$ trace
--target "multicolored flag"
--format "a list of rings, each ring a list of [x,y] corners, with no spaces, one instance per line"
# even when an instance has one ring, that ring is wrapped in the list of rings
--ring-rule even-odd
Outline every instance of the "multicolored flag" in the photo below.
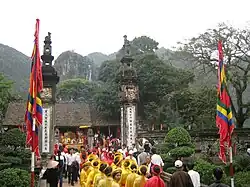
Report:
[[[40,55],[39,48],[39,20],[37,20],[36,23],[35,37],[33,53],[32,54],[32,60],[30,78],[30,83],[26,112],[25,116],[26,130],[27,135],[26,138],[26,145],[31,146],[37,156],[39,156],[38,139],[38,128],[42,123],[42,101],[40,95],[41,92],[43,88],[42,70],[41,65]],[[32,133],[33,119],[35,119],[35,133],[33,136]]]
[[[218,90],[217,95],[218,93],[217,102],[217,109],[216,124],[219,129],[220,141],[220,150],[219,157],[225,164],[226,162],[226,155],[225,150],[226,152],[226,146],[231,146],[231,136],[233,132],[234,128],[233,117],[231,107],[231,101],[230,97],[228,93],[227,85],[226,81],[225,66],[223,62],[223,56],[222,43],[223,42],[219,41],[218,46],[219,57],[218,74]]]

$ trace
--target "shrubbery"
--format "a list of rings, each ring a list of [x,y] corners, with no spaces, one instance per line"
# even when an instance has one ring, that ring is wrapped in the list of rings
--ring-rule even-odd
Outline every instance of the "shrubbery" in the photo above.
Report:
[[[18,129],[16,127],[15,129],[11,129],[6,132],[2,134],[1,133],[0,148],[1,152],[0,153],[0,170],[2,170],[11,167],[22,168],[26,169],[29,167],[30,161],[30,150],[26,149],[25,148],[25,143],[26,137],[25,139],[25,134]]]
[[[193,148],[185,146],[181,147],[177,147],[169,151],[169,154],[173,157],[177,157],[175,158],[180,157],[188,157],[195,153],[195,150]]]
[[[176,146],[180,146],[189,144],[190,142],[191,144],[191,137],[188,132],[184,128],[180,127],[176,127],[176,128],[171,129],[167,134],[165,138],[165,142],[173,144],[176,144]]]
[[[9,168],[0,171],[0,186],[3,187],[28,187],[30,184],[29,173],[26,171],[21,169],[13,168]]]
[[[195,162],[195,166],[194,170],[198,172],[199,172],[201,179],[201,183],[206,184],[210,184],[214,182],[213,171],[216,167],[216,166],[206,161],[201,159],[197,159]]]

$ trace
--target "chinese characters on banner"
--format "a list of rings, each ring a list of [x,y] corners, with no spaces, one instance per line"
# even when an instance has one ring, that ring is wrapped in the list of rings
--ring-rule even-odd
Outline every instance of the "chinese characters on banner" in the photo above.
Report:
[[[127,107],[127,116],[128,132],[128,137],[127,142],[128,146],[130,146],[131,147],[134,142],[135,144],[135,106],[130,106],[132,107]]]
[[[49,153],[50,151],[50,126],[51,120],[50,122],[51,118],[51,108],[43,108],[43,115],[42,132],[42,153]]]

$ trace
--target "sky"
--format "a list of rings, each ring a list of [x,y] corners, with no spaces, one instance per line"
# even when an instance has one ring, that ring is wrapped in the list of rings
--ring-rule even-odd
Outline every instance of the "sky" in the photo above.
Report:
[[[192,37],[204,32],[207,28],[214,28],[219,22],[227,22],[237,27],[243,27],[250,19],[249,9],[250,5],[250,0],[147,0],[55,0],[0,0],[0,43],[10,46],[30,56],[33,48],[35,22],[36,18],[40,18],[40,49],[42,54],[43,41],[48,32],[51,32],[52,42],[52,53],[56,57],[61,53],[68,50],[73,50],[79,54],[86,55],[92,52],[101,52],[105,54],[110,54],[120,49],[123,44],[123,35],[127,35],[129,40],[144,35],[149,36],[159,42],[159,47],[172,48],[178,42]]]

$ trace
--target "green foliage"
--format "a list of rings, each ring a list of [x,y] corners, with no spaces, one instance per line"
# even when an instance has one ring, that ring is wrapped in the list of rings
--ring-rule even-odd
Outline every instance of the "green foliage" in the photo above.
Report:
[[[249,89],[248,85],[249,83],[250,59],[248,53],[250,50],[249,42],[250,30],[248,29],[238,29],[224,23],[218,25],[218,27],[213,29],[209,29],[204,33],[201,34],[197,37],[190,39],[188,43],[183,44],[182,48],[180,50],[186,53],[192,54],[192,61],[196,63],[195,68],[203,74],[209,73],[212,71],[214,72],[213,77],[216,77],[216,71],[215,67],[217,64],[217,59],[213,54],[215,50],[217,50],[218,41],[221,40],[223,44],[224,57],[224,62],[226,65],[226,75],[229,82],[229,91],[234,89],[236,94],[232,99],[232,111],[236,120],[238,129],[239,128],[243,127],[244,122],[250,117],[250,105],[248,98]]]
[[[28,187],[30,183],[29,174],[27,171],[19,169],[9,168],[0,171],[0,186],[3,187]]]
[[[241,172],[245,172],[250,171],[250,156],[249,156],[246,154],[241,154],[234,157],[233,165],[235,173]],[[230,171],[230,166],[228,163],[225,167],[225,171],[228,176]]]
[[[94,99],[97,111],[101,113],[104,118],[109,119],[113,119],[118,120],[120,116],[119,115],[120,108],[120,104],[117,91],[115,88],[117,87],[118,89],[118,85],[114,84],[112,85],[106,85],[108,86],[103,85],[99,91],[95,94]],[[117,86],[114,86],[115,85]]]
[[[177,146],[186,145],[189,143],[191,143],[191,136],[189,134],[184,128],[180,127],[176,127],[176,128],[170,130],[167,134],[165,138],[165,142],[175,144],[177,144]]]
[[[94,82],[90,82],[85,79],[82,79],[79,78],[75,79],[69,79],[62,82],[58,85],[57,92],[57,98],[60,98],[64,100],[68,100],[72,99],[75,101],[89,103],[93,102],[93,96],[98,89],[98,83]]]
[[[25,145],[25,141],[26,139],[25,134],[18,129],[16,128],[12,129],[11,129],[7,131],[8,132],[2,134],[1,145],[8,146],[12,146],[14,149],[15,150],[19,147],[24,147]]]
[[[195,165],[194,170],[198,172],[199,172],[201,179],[201,183],[205,184],[209,184],[213,183],[214,180],[213,175],[213,171],[216,166],[208,162],[201,159],[197,159],[195,162]]]
[[[1,151],[0,156],[0,170],[6,168],[10,166],[13,167],[19,167],[21,168],[26,167],[27,169],[27,166],[30,162],[30,150],[26,149],[25,148],[25,143],[26,137],[25,139],[25,134],[18,129],[16,127],[15,129],[11,129],[1,135],[0,147]]]
[[[142,37],[134,38],[131,42],[133,46],[138,50],[136,51],[140,51],[141,53],[145,53],[156,52],[154,51],[158,49],[158,47],[159,43],[152,39],[152,38],[145,36],[140,36]]]
[[[101,81],[110,84],[108,83],[113,83],[119,71],[120,63],[119,61],[115,60],[111,61],[106,61],[102,63],[99,70],[98,79],[99,80]]]
[[[234,182],[236,187],[249,187],[250,183],[249,181],[250,177],[250,171],[246,172],[239,172],[235,173],[234,178]],[[232,178],[228,177],[226,178],[225,179],[225,183],[229,185],[231,184],[231,179]]]
[[[0,163],[0,171],[4,169],[10,168],[12,164],[13,163]]]
[[[185,146],[181,146],[183,147],[177,147],[171,150],[169,153],[172,157],[177,157],[175,158],[182,157],[188,157],[195,153],[195,152],[194,148],[189,147]]]
[[[178,91],[171,95],[170,99],[169,99],[172,108],[176,109],[181,116],[184,121],[185,124],[191,124],[193,128],[208,127],[214,127],[215,122],[215,118],[216,108],[215,106],[217,97],[216,96],[216,91],[217,90],[206,87],[201,87],[201,88],[193,90],[189,89],[185,89]]]
[[[167,154],[171,149],[175,148],[175,145],[164,142],[156,145],[157,153],[162,154]]]
[[[0,155],[0,163],[4,163],[19,164],[19,166],[22,162],[22,159],[17,157],[10,156],[6,156]]]
[[[0,73],[0,124],[2,120],[3,119],[8,106],[9,100],[10,102],[11,96],[10,92],[11,90],[12,82],[6,80],[4,76]]]
[[[167,173],[171,173],[172,175],[176,170],[176,168],[174,167],[168,167],[166,170]]]

